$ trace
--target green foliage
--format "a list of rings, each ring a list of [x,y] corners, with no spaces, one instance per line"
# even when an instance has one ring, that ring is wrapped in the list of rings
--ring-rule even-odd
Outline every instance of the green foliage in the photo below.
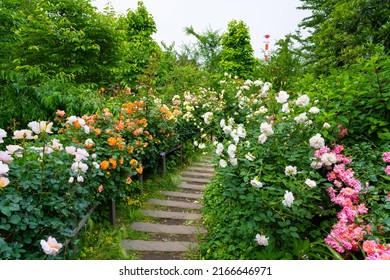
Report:
[[[385,0],[362,0],[352,1],[344,0],[340,1],[322,0],[302,0],[303,4],[301,9],[307,9],[312,11],[312,15],[302,21],[301,26],[312,30],[312,33],[306,41],[306,49],[310,54],[310,58],[308,62],[317,74],[325,73],[329,74],[332,67],[339,67],[345,65],[352,64],[358,58],[370,56],[374,45],[384,45],[386,53],[389,51],[390,43],[389,31],[390,26],[389,22],[390,6],[389,2]]]
[[[229,22],[227,32],[222,35],[222,48],[220,62],[221,71],[227,73],[236,75],[241,78],[251,78],[256,65],[256,61],[254,57],[254,51],[251,45],[250,40],[249,28],[247,26],[243,21],[238,21],[234,20]]]
[[[218,31],[214,31],[209,27],[208,29],[201,33],[196,32],[192,26],[185,28],[186,34],[194,36],[197,40],[192,50],[190,46],[185,46],[185,50],[189,52],[198,63],[206,70],[210,72],[218,72],[219,70],[220,53],[222,48],[221,43],[222,38]]]
[[[298,40],[299,34],[294,35],[290,34],[285,36],[285,38],[278,41],[275,45],[277,48],[273,53],[272,51],[271,56],[268,61],[263,63],[260,68],[259,75],[268,81],[272,83],[274,90],[281,90],[290,89],[296,79],[299,79],[303,73],[303,65],[302,53],[299,48],[295,48],[294,43]]]
[[[306,92],[314,98],[320,99],[323,107],[327,109],[323,121],[331,123],[334,128],[339,124],[341,124],[348,129],[349,134],[357,136],[364,136],[372,140],[379,138],[379,139],[386,140],[390,139],[389,129],[390,117],[390,88],[389,84],[390,62],[389,56],[384,52],[383,48],[379,47],[375,49],[375,54],[368,59],[360,59],[355,63],[346,67],[332,70],[332,75],[328,76],[323,76],[319,80],[309,75],[297,82],[296,88],[302,92]]]

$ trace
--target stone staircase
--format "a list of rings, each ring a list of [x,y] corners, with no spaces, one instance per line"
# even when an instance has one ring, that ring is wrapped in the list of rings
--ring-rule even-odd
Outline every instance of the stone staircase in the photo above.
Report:
[[[206,157],[201,161],[194,163],[185,170],[180,173],[181,181],[176,191],[168,191],[164,190],[160,191],[165,199],[151,199],[148,201],[151,209],[145,209],[140,211],[154,222],[135,222],[131,224],[131,228],[137,231],[149,233],[150,240],[123,240],[122,245],[125,250],[137,251],[140,260],[171,259],[184,259],[188,258],[188,252],[196,252],[198,245],[198,236],[207,233],[202,226],[201,202],[206,184],[209,183],[215,171],[210,163],[211,157]]]

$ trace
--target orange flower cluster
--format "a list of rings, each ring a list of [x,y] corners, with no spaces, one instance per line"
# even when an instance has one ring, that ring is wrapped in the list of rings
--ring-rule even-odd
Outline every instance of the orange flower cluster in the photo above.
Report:
[[[169,109],[170,108],[165,107],[161,107],[159,110],[159,112],[163,114],[165,118],[166,119],[168,120],[173,118],[173,114],[172,113]]]
[[[108,168],[112,169],[116,169],[117,165],[117,161],[113,158],[111,158],[107,161],[108,160],[103,160],[100,164],[100,168],[103,170],[107,170]]]
[[[110,147],[111,146],[115,146],[117,142],[117,139],[115,137],[111,137],[107,139],[107,141]]]

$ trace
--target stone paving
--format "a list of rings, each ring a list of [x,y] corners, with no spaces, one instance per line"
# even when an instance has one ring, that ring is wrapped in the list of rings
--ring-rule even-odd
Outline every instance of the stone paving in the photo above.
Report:
[[[187,250],[196,250],[198,245],[198,236],[206,233],[206,231],[201,225],[201,220],[202,216],[200,211],[202,208],[201,201],[206,184],[209,183],[214,173],[214,169],[210,163],[210,158],[206,157],[202,161],[194,163],[185,170],[180,173],[181,181],[176,192],[163,190],[160,193],[164,195],[164,199],[150,199],[149,204],[157,209],[140,210],[143,214],[154,219],[156,222],[136,222],[131,224],[132,229],[150,234],[151,240],[123,240],[122,245],[125,250],[137,251],[140,258],[144,260],[157,259],[185,259]]]

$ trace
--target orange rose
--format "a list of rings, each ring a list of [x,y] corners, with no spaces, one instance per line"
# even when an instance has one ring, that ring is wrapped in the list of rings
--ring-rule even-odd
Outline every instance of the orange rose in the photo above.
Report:
[[[135,159],[131,159],[130,162],[130,164],[132,168],[136,168],[138,164],[138,161]]]
[[[109,162],[112,166],[112,169],[115,169],[117,167],[117,163],[115,159],[111,158],[110,157]]]
[[[117,125],[114,125],[114,129],[117,130],[123,130],[124,128],[124,124],[121,120]]]
[[[137,169],[136,167],[136,171],[140,174],[142,174],[143,170],[143,168],[141,164]]]
[[[131,177],[127,177],[126,182],[126,184],[131,184],[132,182],[132,181]]]
[[[119,161],[119,162],[121,166],[124,162],[124,158],[122,157]]]
[[[101,129],[100,128],[96,128],[94,131],[96,136],[99,136],[101,133]]]
[[[73,122],[73,126],[78,129],[82,127],[81,126],[78,120],[76,120]]]
[[[129,148],[129,152],[131,155],[134,151],[134,148],[135,147],[131,146]]]
[[[143,128],[139,128],[135,129],[132,133],[133,135],[137,136],[142,134],[143,132]]]
[[[101,162],[100,165],[101,169],[106,170],[109,166],[109,162],[105,160]]]
[[[109,145],[111,146],[115,146],[117,142],[117,139],[114,137],[109,137],[111,138],[107,138],[109,139],[107,140]]]

